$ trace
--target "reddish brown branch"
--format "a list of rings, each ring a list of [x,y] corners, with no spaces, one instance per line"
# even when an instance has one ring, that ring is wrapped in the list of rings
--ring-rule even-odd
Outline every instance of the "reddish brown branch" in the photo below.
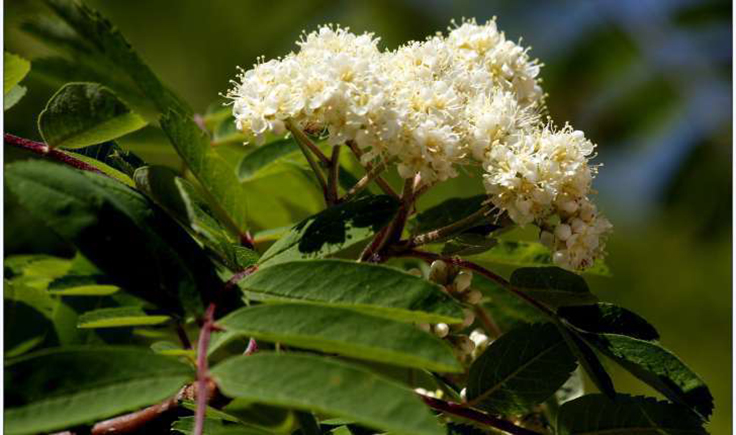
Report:
[[[98,173],[105,175],[102,171],[87,163],[71,156],[61,151],[51,148],[46,144],[19,137],[5,132],[4,137],[4,143],[13,146],[27,150],[41,156],[55,160],[76,168],[82,170]]]
[[[91,435],[123,434],[133,432],[160,416],[162,414],[177,407],[179,402],[179,394],[165,401],[136,412],[107,420],[95,424],[91,430]]]
[[[468,408],[461,404],[441,400],[420,394],[420,398],[429,406],[434,409],[450,415],[459,417],[484,425],[490,426],[513,435],[541,435],[540,433],[518,426],[506,420]]]

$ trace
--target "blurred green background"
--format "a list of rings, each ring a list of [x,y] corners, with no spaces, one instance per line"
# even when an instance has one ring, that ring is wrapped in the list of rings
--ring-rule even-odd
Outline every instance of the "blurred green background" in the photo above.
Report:
[[[260,54],[271,58],[291,51],[301,32],[329,22],[350,26],[355,32],[371,31],[381,36],[384,47],[392,48],[410,39],[420,39],[450,25],[451,18],[476,17],[480,22],[494,16],[508,37],[533,47],[531,53],[545,64],[542,73],[551,117],[559,124],[569,122],[599,144],[597,161],[604,164],[596,183],[600,206],[616,226],[610,241],[608,263],[614,274],[611,278],[589,277],[593,289],[602,299],[621,304],[648,318],[661,332],[663,344],[684,359],[711,387],[717,406],[709,429],[716,435],[732,432],[731,236],[732,30],[730,2],[685,0],[469,1],[413,0],[330,1],[140,0],[87,2],[110,18],[163,80],[201,112],[229,87],[238,65],[248,68]],[[6,200],[5,209],[5,254],[41,252],[63,253],[66,248]],[[52,93],[61,86],[32,71],[25,83],[29,94],[5,115],[5,131],[38,140],[35,119]],[[50,53],[18,29],[20,23],[36,19],[42,7],[34,0],[5,2],[5,49],[33,59]],[[170,147],[144,132],[124,144],[154,162],[178,165]],[[626,392],[655,394],[634,379],[617,372],[617,387]],[[6,161],[15,157],[12,151],[5,150]]]

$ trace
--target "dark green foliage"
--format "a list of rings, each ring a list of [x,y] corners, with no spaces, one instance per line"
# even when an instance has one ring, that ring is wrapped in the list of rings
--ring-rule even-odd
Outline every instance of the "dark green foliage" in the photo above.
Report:
[[[569,378],[576,365],[574,356],[568,349],[562,336],[552,324],[547,323],[519,327],[507,333],[492,343],[489,347],[471,366],[468,382],[467,396],[469,403],[479,406],[493,413],[517,415],[527,412],[531,407],[547,399]]]
[[[213,368],[212,374],[225,395],[254,400],[264,403],[318,412],[348,418],[375,428],[409,434],[442,434],[441,428],[415,395],[404,387],[358,367],[326,358],[293,353],[280,355],[268,353],[232,358]],[[401,410],[401,418],[396,418],[393,410]]]
[[[5,368],[5,383],[14,387],[6,389],[5,404],[5,432],[9,434],[29,434],[51,431],[89,422],[155,403],[176,393],[192,376],[192,369],[170,357],[160,356],[139,349],[106,347],[102,348],[70,348],[52,349],[33,354],[11,362]]]
[[[596,435],[627,435],[635,433],[645,435],[703,435],[707,434],[702,425],[702,421],[692,414],[684,407],[650,398],[618,395],[612,400],[602,395],[591,394],[566,403],[561,407],[557,421],[558,435]]]
[[[399,205],[398,201],[388,196],[366,196],[325,210],[295,225],[290,231],[261,256],[260,264],[269,265],[300,259],[322,258],[336,253],[351,246],[364,241],[379,230],[391,220],[397,211]]]
[[[218,321],[218,325],[232,332],[262,340],[282,343],[288,345],[388,363],[402,366],[422,368],[442,372],[457,372],[462,370],[451,349],[447,344],[409,324],[353,312],[345,309],[313,305],[293,304],[267,304],[238,310]]]
[[[139,115],[132,111],[108,89],[98,84],[90,83],[70,83],[61,88],[49,101],[46,107],[39,116],[39,130],[47,145],[54,147],[73,149],[99,144],[119,137],[144,127],[146,123]]]
[[[390,267],[339,260],[314,260],[281,263],[263,268],[239,282],[241,288],[250,292],[261,293],[276,299],[288,299],[319,304],[328,304],[404,321],[444,322],[455,323],[462,321],[462,311],[456,302],[441,291],[440,287],[425,280]]]
[[[551,307],[558,307],[572,305],[583,305],[597,302],[597,298],[592,294],[582,277],[571,272],[555,267],[544,267],[542,268],[518,268],[512,274],[510,280],[511,284],[521,289],[528,295]]]
[[[79,172],[56,164],[35,161],[14,164],[6,169],[6,181],[9,188],[19,199],[22,205],[61,236],[73,243],[81,252],[120,285],[136,295],[160,305],[181,310],[182,304],[195,304],[198,291],[206,299],[216,290],[219,280],[214,274],[204,253],[187,235],[140,194],[106,177],[96,174]]]
[[[599,334],[615,334],[624,335],[642,340],[647,340],[651,341],[659,339],[659,335],[654,327],[641,317],[627,309],[608,303],[599,303],[594,305],[572,306],[561,307],[558,311],[558,315],[570,324],[581,331]]]

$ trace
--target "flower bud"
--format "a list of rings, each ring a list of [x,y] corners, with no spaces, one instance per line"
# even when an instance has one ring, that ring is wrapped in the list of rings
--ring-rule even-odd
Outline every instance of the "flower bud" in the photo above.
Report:
[[[415,276],[420,277],[420,278],[423,277],[423,274],[421,270],[417,268],[413,268],[409,270],[408,269],[408,273]]]
[[[480,291],[476,290],[472,290],[468,292],[467,293],[464,298],[467,303],[472,305],[476,305],[480,303],[483,297],[483,295]]]
[[[449,332],[449,326],[445,323],[440,323],[435,325],[434,326],[433,331],[438,338],[443,338],[447,336]]]
[[[436,260],[432,262],[430,267],[429,278],[431,281],[442,284],[446,283],[447,279],[448,271],[448,264],[441,260]]]
[[[472,280],[472,272],[463,270],[458,273],[453,282],[456,290],[459,292],[463,292],[469,288],[471,284]]]

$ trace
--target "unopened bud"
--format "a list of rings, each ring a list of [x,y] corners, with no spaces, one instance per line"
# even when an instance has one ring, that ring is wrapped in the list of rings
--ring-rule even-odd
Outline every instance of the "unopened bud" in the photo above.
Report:
[[[472,305],[476,305],[480,303],[483,297],[483,295],[480,291],[476,290],[472,290],[468,292],[467,293],[464,297],[465,302]]]
[[[442,284],[446,283],[448,275],[448,264],[441,260],[436,260],[431,263],[429,275],[429,279],[434,282]]]
[[[466,402],[467,400],[467,390],[468,389],[464,388],[460,391],[460,396],[463,402]]]
[[[408,273],[415,276],[419,277],[423,277],[423,274],[421,270],[417,268],[413,268],[409,270],[408,269]]]
[[[419,327],[418,328],[426,332],[430,332],[431,329],[430,324],[426,323],[420,323],[416,325]]]
[[[454,284],[455,288],[458,292],[463,292],[469,288],[471,284],[472,280],[472,272],[468,271],[460,271],[454,280]]]
[[[471,325],[475,320],[475,314],[472,310],[466,309],[464,310],[463,310],[465,315],[464,319],[462,323],[462,328],[465,328]]]
[[[443,338],[447,336],[449,332],[449,326],[445,323],[441,323],[434,325],[433,331],[436,333],[434,334],[440,338]]]

